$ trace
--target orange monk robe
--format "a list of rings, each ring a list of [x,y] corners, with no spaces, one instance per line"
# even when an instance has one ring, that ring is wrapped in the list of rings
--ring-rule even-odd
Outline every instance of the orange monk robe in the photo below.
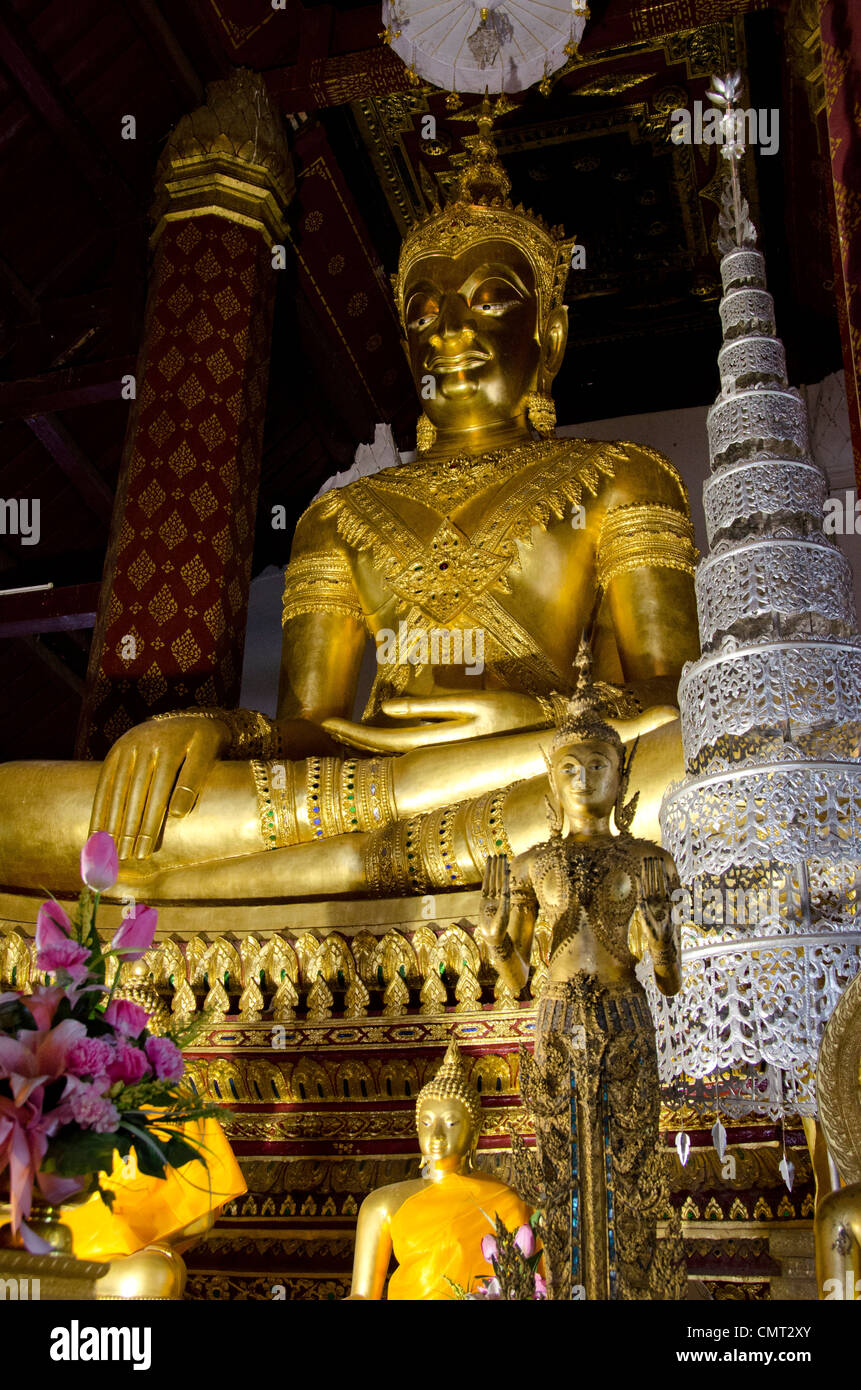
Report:
[[[493,1277],[493,1268],[481,1254],[481,1237],[495,1232],[495,1220],[498,1215],[511,1231],[530,1220],[533,1211],[511,1188],[489,1175],[451,1173],[409,1197],[394,1214],[390,1227],[397,1268],[389,1280],[387,1300],[453,1300],[456,1296],[447,1278],[471,1293],[478,1280]]]
[[[201,1147],[206,1163],[196,1159],[177,1169],[168,1168],[164,1180],[138,1174],[136,1160],[125,1164],[117,1155],[111,1175],[103,1175],[103,1185],[116,1193],[112,1211],[96,1194],[81,1206],[64,1208],[63,1223],[73,1231],[74,1255],[80,1259],[104,1260],[132,1254],[157,1241],[166,1241],[192,1223],[217,1210],[248,1189],[218,1121],[208,1118],[187,1123],[180,1128],[183,1135]]]

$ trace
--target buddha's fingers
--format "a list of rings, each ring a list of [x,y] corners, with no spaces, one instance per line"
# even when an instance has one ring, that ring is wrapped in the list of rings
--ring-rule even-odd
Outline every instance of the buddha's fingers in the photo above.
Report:
[[[134,849],[156,765],[156,758],[151,756],[146,759],[141,759],[136,763],[134,776],[129,787],[121,826],[116,836],[118,857],[121,861],[131,857]]]
[[[398,729],[383,729],[333,717],[322,721],[322,727],[329,733],[343,742],[355,747],[374,752],[400,753],[431,745],[463,741],[470,722],[465,719],[454,719],[443,722]]]
[[[130,792],[135,770],[136,758],[133,751],[117,750],[113,771],[113,777],[106,814],[103,818],[104,822],[101,827],[117,840],[124,820],[126,803]]]
[[[177,776],[183,777],[184,766],[177,775],[173,760],[158,759],[151,783],[144,813],[141,820],[134,848],[134,856],[138,859],[145,859],[151,854],[161,832],[168,810],[168,806]]]

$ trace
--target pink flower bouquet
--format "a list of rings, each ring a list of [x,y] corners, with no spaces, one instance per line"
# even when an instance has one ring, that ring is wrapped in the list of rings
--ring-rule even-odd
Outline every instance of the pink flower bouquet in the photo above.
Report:
[[[28,1226],[35,1182],[45,1201],[56,1205],[95,1186],[99,1173],[111,1171],[115,1152],[124,1158],[134,1146],[140,1172],[163,1178],[167,1169],[204,1157],[177,1129],[187,1121],[221,1113],[219,1107],[201,1102],[181,1086],[184,1070],[181,1048],[190,1033],[156,1036],[147,1031],[148,1014],[140,1005],[116,999],[106,985],[106,962],[112,955],[119,962],[140,959],[152,944],[157,915],[154,909],[138,904],[127,915],[107,948],[103,949],[94,925],[100,895],[114,884],[118,875],[117,852],[110,835],[100,831],[89,838],[80,858],[84,887],[74,920],[53,900],[40,907],[36,930],[36,967],[51,979],[28,994],[18,990],[0,995],[0,1186],[8,1189],[13,1231],[33,1253],[44,1253],[48,1247]],[[99,1186],[103,1199],[109,1204],[114,1194]]]

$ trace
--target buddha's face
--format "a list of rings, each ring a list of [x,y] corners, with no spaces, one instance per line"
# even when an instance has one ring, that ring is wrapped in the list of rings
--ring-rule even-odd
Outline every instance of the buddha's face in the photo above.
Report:
[[[421,1103],[417,1119],[417,1124],[420,1150],[424,1158],[438,1165],[445,1160],[460,1160],[470,1152],[473,1144],[473,1123],[468,1107],[456,1098],[441,1099],[429,1097]]]
[[[423,409],[437,430],[459,432],[507,424],[522,414],[525,394],[535,389],[540,366],[547,385],[558,367],[564,348],[567,318],[561,310],[550,316],[543,344],[540,336],[535,275],[527,256],[509,242],[490,239],[473,244],[457,257],[430,255],[413,264],[404,288],[404,306],[410,364]]]
[[[609,816],[615,804],[619,782],[619,757],[615,745],[596,739],[573,743],[557,750],[551,760],[552,783],[560,809],[568,824],[576,824],[586,816],[597,819]]]

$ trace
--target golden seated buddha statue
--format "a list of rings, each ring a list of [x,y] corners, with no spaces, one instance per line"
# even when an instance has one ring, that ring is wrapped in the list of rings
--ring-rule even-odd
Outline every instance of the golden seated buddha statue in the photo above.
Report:
[[[365,1199],[359,1212],[350,1300],[381,1300],[393,1252],[398,1266],[388,1281],[387,1300],[451,1300],[458,1296],[453,1285],[472,1293],[478,1281],[491,1278],[495,1272],[481,1252],[482,1237],[494,1234],[496,1216],[511,1230],[528,1222],[533,1212],[509,1186],[488,1174],[472,1169],[472,1160],[481,1130],[482,1113],[479,1095],[469,1083],[456,1040],[452,1039],[439,1072],[417,1095],[416,1118],[420,1149],[425,1161],[423,1177],[378,1188]]]
[[[541,742],[572,682],[572,664],[583,634],[589,637],[608,712],[624,742],[642,734],[637,762],[638,834],[657,838],[657,808],[667,781],[683,769],[675,703],[680,668],[699,651],[692,575],[696,556],[685,488],[670,460],[638,445],[555,438],[551,389],[567,340],[567,312],[562,299],[573,244],[507,200],[509,182],[495,151],[486,107],[453,198],[406,235],[394,285],[413,375],[426,412],[418,424],[419,457],[325,493],[299,521],[286,574],[280,694],[276,720],[247,711],[191,710],[156,717],[120,736],[103,763],[8,763],[0,769],[0,883],[25,891],[47,881],[60,893],[76,889],[78,853],[89,829],[109,830],[118,843],[123,869],[113,896],[138,892],[151,901],[251,900],[411,893],[480,883],[488,852],[522,853],[544,835],[546,779]],[[378,674],[362,722],[351,722],[363,655],[369,637],[377,642]],[[370,754],[348,758],[346,744]]]

